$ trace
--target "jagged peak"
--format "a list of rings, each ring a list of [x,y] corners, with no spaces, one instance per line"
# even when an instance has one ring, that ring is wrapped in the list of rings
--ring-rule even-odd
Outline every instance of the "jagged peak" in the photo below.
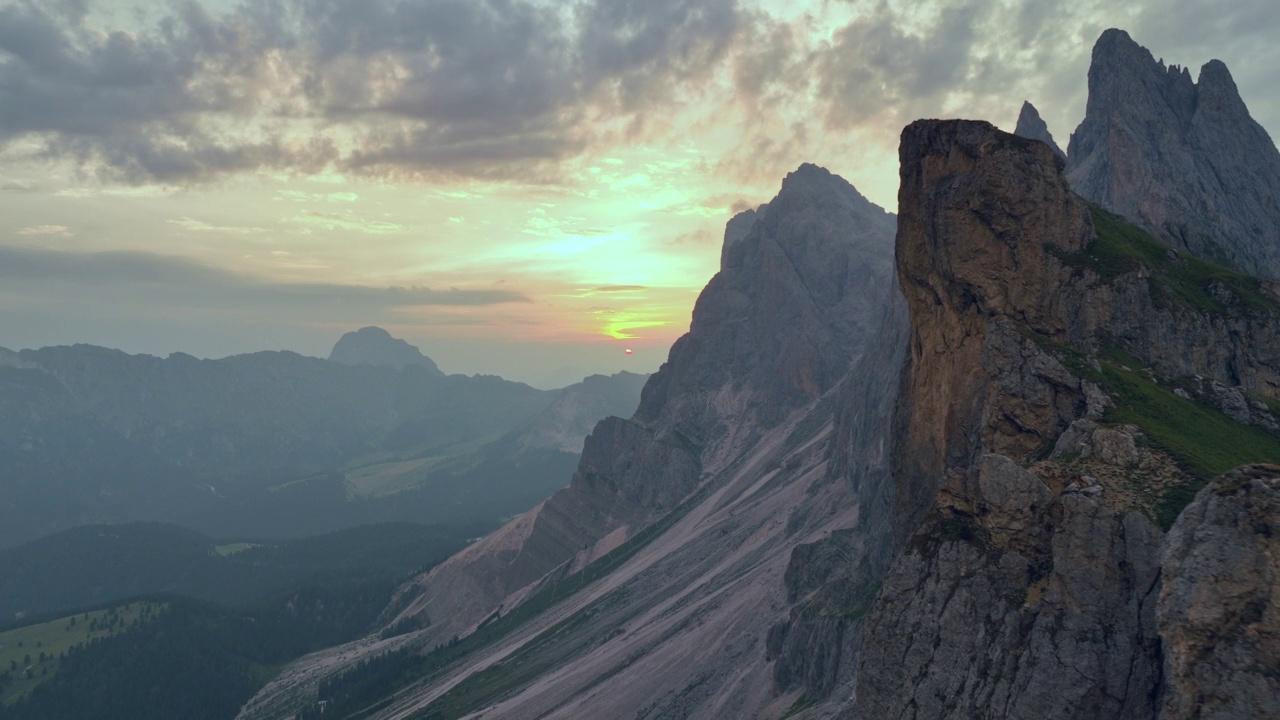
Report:
[[[696,303],[689,333],[673,345],[668,361],[646,386],[637,418],[646,423],[665,414],[696,415],[676,405],[731,385],[774,400],[764,414],[771,421],[824,393],[849,364],[850,354],[871,326],[867,298],[885,291],[892,275],[894,217],[862,196],[849,182],[821,167],[807,162],[786,176],[776,197],[758,210],[737,215],[727,230],[720,271],[705,288]],[[751,220],[744,234],[742,225]]]
[[[1213,59],[1202,66],[1197,80],[1186,66],[1165,65],[1121,30],[1107,30],[1093,48],[1086,116],[1071,137],[1067,174],[1074,190],[1096,204],[1140,223],[1164,241],[1196,256],[1269,278],[1280,277],[1280,211],[1273,200],[1280,187],[1280,155],[1264,129],[1253,120],[1225,63]]]
[[[784,177],[778,197],[780,199],[799,195],[820,196],[838,196],[842,198],[856,198],[877,211],[885,212],[869,202],[850,182],[821,166],[811,163],[803,163],[794,171]]]
[[[1148,50],[1134,41],[1127,31],[1117,28],[1109,28],[1101,33],[1093,48],[1093,57],[1095,61],[1100,57],[1105,58],[1134,54],[1145,55],[1151,62],[1155,62],[1154,58]]]
[[[852,183],[823,167],[810,163],[804,163],[784,178],[778,195],[769,203],[761,208],[760,219],[766,226],[775,227],[797,213],[822,213],[837,212],[851,213],[858,221],[873,224],[882,222],[894,216],[862,195]]]
[[[1201,67],[1197,85],[1201,95],[1225,96],[1239,98],[1238,89],[1230,71],[1225,63],[1217,59],[1212,59]]]
[[[1026,138],[1040,141],[1052,148],[1057,156],[1065,161],[1067,156],[1056,143],[1045,122],[1041,117],[1034,105],[1028,101],[1024,101],[1018,117],[1014,134]]]

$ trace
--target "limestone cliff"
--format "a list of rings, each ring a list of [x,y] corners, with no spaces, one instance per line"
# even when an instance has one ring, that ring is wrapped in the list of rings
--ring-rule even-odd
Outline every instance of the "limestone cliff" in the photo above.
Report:
[[[1161,652],[1179,632],[1188,654],[1218,641],[1202,628],[1184,627],[1208,606],[1197,596],[1194,612],[1166,599],[1156,622],[1162,567],[1177,573],[1156,523],[1180,511],[1183,494],[1236,458],[1280,453],[1280,439],[1259,430],[1245,446],[1244,428],[1177,385],[1179,376],[1198,376],[1275,397],[1274,328],[1280,309],[1258,282],[1162,249],[1152,240],[1071,193],[1051,149],[975,122],[920,121],[902,135],[898,270],[911,315],[909,350],[894,434],[895,527],[900,547],[863,626],[854,717],[1153,718],[1186,693],[1189,662]],[[1239,538],[1241,567],[1265,557],[1266,533],[1256,528]],[[1242,452],[1209,460],[1207,444],[1216,431],[1236,438]],[[1257,600],[1224,608],[1226,627],[1249,628]],[[1220,661],[1219,667],[1268,667],[1252,646]],[[1202,693],[1222,697],[1224,672],[1208,672]],[[1197,537],[1173,554],[1215,556]],[[1270,587],[1255,580],[1241,593],[1268,602]],[[1212,300],[1216,283],[1234,288],[1225,303]],[[1232,513],[1218,512],[1210,522],[1227,523]],[[1207,559],[1191,574],[1203,581]],[[1214,346],[1231,347],[1228,363]]]
[[[1195,82],[1188,69],[1164,65],[1121,30],[1104,31],[1093,49],[1086,116],[1070,139],[1067,173],[1073,188],[1084,197],[1146,226],[1164,241],[1195,256],[1229,264],[1244,271],[1272,279],[1280,279],[1280,154],[1266,131],[1252,119],[1225,64],[1215,59],[1203,65]]]

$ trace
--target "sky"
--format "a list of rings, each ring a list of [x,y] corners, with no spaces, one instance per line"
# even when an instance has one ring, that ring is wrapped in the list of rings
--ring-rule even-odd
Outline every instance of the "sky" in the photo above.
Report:
[[[895,210],[897,141],[902,126],[919,117],[976,117],[1011,131],[1023,99],[1035,104],[1062,146],[1083,116],[1090,47],[1104,28],[1121,27],[1165,62],[1197,69],[1212,57],[1226,61],[1252,114],[1272,136],[1280,127],[1280,4],[1273,0],[1207,1],[994,0],[899,2],[718,0],[209,0],[0,0],[0,346],[13,349],[82,342],[163,356],[179,351],[206,358],[278,348],[324,357],[343,332],[375,324],[417,345],[447,372],[495,374],[540,385],[564,367],[581,372],[654,371],[689,324],[693,302],[717,268],[724,224],[734,213],[770,200],[785,175],[805,161],[829,167],[889,211]]]

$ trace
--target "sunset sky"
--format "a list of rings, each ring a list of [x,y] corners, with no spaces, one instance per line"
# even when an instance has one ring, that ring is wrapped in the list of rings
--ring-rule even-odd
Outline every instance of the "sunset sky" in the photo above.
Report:
[[[324,356],[343,331],[377,324],[421,347],[448,372],[489,373],[535,383],[564,365],[591,371],[653,371],[688,325],[695,297],[716,270],[723,225],[735,211],[770,200],[785,173],[810,160],[846,177],[874,202],[895,210],[897,135],[915,117],[980,117],[1010,130],[1024,98],[1036,104],[1063,148],[1083,114],[1090,47],[1105,27],[1122,27],[1159,58],[1197,70],[1212,57],[1227,62],[1254,117],[1272,134],[1280,127],[1280,5],[1273,0],[1133,2],[1062,1],[874,2],[723,0],[280,0],[181,2],[86,0],[0,0],[0,345],[12,349],[84,342],[163,356],[178,350],[206,358],[273,348]]]

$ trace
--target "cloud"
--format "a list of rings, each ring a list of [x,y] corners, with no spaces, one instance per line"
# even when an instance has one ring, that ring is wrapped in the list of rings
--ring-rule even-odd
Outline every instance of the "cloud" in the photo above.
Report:
[[[684,83],[704,77],[719,65],[745,20],[735,0],[599,0],[585,5],[581,13],[582,27],[580,41],[583,72],[589,89],[602,88],[617,107],[629,111],[667,99],[672,83]]]
[[[169,220],[168,222],[190,232],[213,232],[242,235],[262,234],[268,231],[264,228],[236,226],[224,226],[216,225],[184,216],[176,219]]]
[[[308,210],[304,210],[301,215],[291,218],[291,222],[318,226],[328,230],[342,229],[372,235],[397,234],[407,230],[404,226],[396,223],[362,218],[350,213],[317,212]]]
[[[59,225],[41,225],[25,227],[17,231],[17,235],[30,236],[54,236],[69,237],[73,235],[68,227]]]
[[[323,316],[337,308],[346,316],[363,317],[391,311],[430,306],[483,306],[530,302],[525,294],[508,290],[411,287],[374,287],[328,284],[273,283],[223,270],[184,258],[141,252],[113,252],[81,253],[0,246],[0,277],[11,292],[26,296],[43,295],[62,303],[69,299],[97,305],[106,296],[113,301],[213,311],[240,311],[270,314],[285,312]]]
[[[0,183],[0,192],[13,193],[34,193],[40,190],[39,186],[34,182],[19,180],[2,180]]]
[[[689,128],[735,126],[741,176],[772,173],[831,148],[851,131],[870,129],[885,139],[915,117],[963,114],[999,120],[1030,97],[1062,134],[1082,109],[1088,45],[1108,25],[1130,26],[1141,42],[1200,62],[1226,47],[1237,79],[1265,86],[1267,58],[1280,59],[1272,38],[1280,24],[1280,6],[1260,0],[1222,5],[1202,0],[1117,5],[1096,0],[802,2],[791,11],[756,0],[324,0],[260,0],[217,12],[188,1],[126,28],[98,26],[82,0],[12,0],[0,8],[0,151],[15,157],[67,162],[109,184],[188,186],[248,173],[541,182],[566,182],[565,161],[623,142],[632,143]],[[1254,101],[1272,119],[1280,109],[1268,96]]]
[[[190,2],[134,32],[90,27],[81,4],[14,3],[0,9],[0,149],[23,139],[39,143],[38,158],[70,160],[109,183],[182,185],[211,182],[227,175],[259,171],[313,174],[329,169],[380,176],[458,175],[501,179],[553,177],[556,161],[579,154],[592,142],[601,117],[638,115],[669,98],[681,83],[709,74],[738,28],[736,0],[596,0],[572,7],[523,0],[263,0],[218,15]]]

